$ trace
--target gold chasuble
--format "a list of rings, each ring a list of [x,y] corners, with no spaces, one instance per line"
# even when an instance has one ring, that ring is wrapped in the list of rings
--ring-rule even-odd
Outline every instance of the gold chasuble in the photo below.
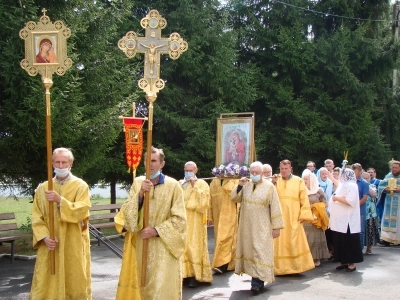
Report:
[[[274,251],[275,275],[282,275],[300,273],[315,268],[314,262],[310,250],[303,226],[299,221],[307,221],[311,222],[313,219],[311,211],[306,187],[303,180],[297,176],[291,175],[288,180],[279,177],[276,184],[278,194],[285,226],[280,232],[280,236],[274,240]]]
[[[179,181],[184,189],[184,196],[187,218],[187,237],[183,263],[183,278],[194,277],[197,281],[204,282],[212,282],[211,268],[208,251],[207,234],[207,226],[206,222],[207,218],[207,210],[209,206],[210,195],[209,186],[204,180],[198,179],[192,188],[191,183],[184,180]]]
[[[120,300],[132,299],[139,300],[177,299],[182,299],[182,257],[185,246],[186,224],[186,214],[182,189],[178,181],[161,173],[159,183],[151,188],[149,203],[149,225],[157,230],[159,237],[149,238],[145,287],[141,287],[142,248],[143,242],[139,232],[142,228],[142,220],[143,208],[138,209],[139,192],[145,176],[136,177],[131,189],[128,199],[121,207],[121,212],[115,217],[116,227],[120,231],[123,227],[127,232],[125,237],[123,258],[116,298]]]
[[[268,283],[274,282],[274,255],[272,229],[282,229],[284,224],[277,192],[273,184],[267,179],[263,179],[261,183],[255,185],[251,182],[246,183],[241,191],[238,194],[236,188],[232,190],[232,201],[241,203],[239,223],[238,240],[236,255],[236,262],[235,273],[241,275],[244,273]]]
[[[88,186],[84,181],[70,174],[68,178],[61,183],[53,179],[53,190],[59,193],[61,200],[59,207],[54,203],[54,233],[58,241],[55,251],[55,275],[51,275],[50,264],[50,253],[42,239],[50,235],[48,202],[44,194],[48,189],[48,182],[41,184],[36,191],[32,208],[33,247],[37,250],[37,254],[31,291],[29,300],[39,300],[58,299],[62,300],[77,299],[87,300],[92,299],[91,286],[90,253],[90,241],[87,227],[90,205],[90,195]]]
[[[220,179],[218,178],[211,181],[210,188],[211,201],[210,206],[210,212],[208,216],[209,220],[213,221],[214,229],[215,249],[213,259],[212,268],[219,267],[228,264],[227,270],[234,270],[235,266],[236,244],[238,224],[238,205],[231,201],[231,190],[236,187],[239,181],[238,179]]]

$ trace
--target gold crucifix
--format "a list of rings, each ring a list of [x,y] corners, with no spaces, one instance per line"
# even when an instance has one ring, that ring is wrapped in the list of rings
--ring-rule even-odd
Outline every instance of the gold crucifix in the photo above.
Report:
[[[152,140],[153,110],[153,103],[156,100],[158,91],[164,88],[165,83],[160,77],[160,54],[169,54],[170,58],[175,59],[179,58],[180,54],[188,49],[188,43],[182,39],[178,33],[172,33],[169,38],[161,38],[161,29],[165,28],[167,23],[165,19],[161,17],[157,10],[151,10],[141,21],[141,25],[146,31],[145,37],[138,37],[134,31],[129,31],[118,43],[118,47],[125,53],[128,58],[134,57],[136,52],[145,53],[144,72],[144,77],[139,80],[138,85],[146,94],[146,99],[149,103],[148,114],[147,147],[147,153],[151,154]],[[142,249],[141,285],[145,287],[146,283],[147,254],[148,248],[148,239],[144,239]],[[144,194],[143,212],[143,228],[148,227],[149,211],[149,203],[150,199],[148,191]],[[146,179],[150,178],[150,171],[151,155],[146,155]]]
[[[151,147],[153,143],[153,103],[157,98],[157,92],[164,88],[164,81],[160,77],[160,54],[164,54],[169,53],[169,57],[176,60],[180,55],[188,49],[188,43],[182,39],[178,33],[174,32],[167,38],[161,38],[161,30],[167,26],[167,22],[157,11],[153,9],[140,21],[140,25],[147,31],[145,37],[138,37],[134,31],[129,31],[123,38],[118,41],[118,46],[125,54],[129,58],[135,57],[136,52],[145,53],[144,66],[144,78],[140,79],[138,85],[146,94],[146,99],[149,104],[148,114],[147,143],[147,153],[151,153]],[[146,285],[147,252],[149,239],[143,239],[142,256],[141,281],[142,286]],[[143,228],[148,227],[149,217],[149,207],[150,195],[147,191],[144,195],[143,208]],[[150,178],[150,172],[151,155],[146,155],[146,179]]]
[[[146,17],[141,20],[141,25],[145,30],[145,37],[138,37],[134,31],[129,31],[118,43],[118,47],[125,53],[128,58],[132,58],[138,53],[145,53],[144,68],[144,78],[139,80],[139,87],[147,93],[148,92],[156,93],[164,87],[164,82],[160,77],[160,54],[169,54],[170,58],[175,59],[179,58],[180,54],[188,49],[188,43],[182,39],[178,33],[172,33],[169,38],[162,38],[161,34],[161,30],[165,28],[168,22],[161,16],[157,10],[151,10]]]

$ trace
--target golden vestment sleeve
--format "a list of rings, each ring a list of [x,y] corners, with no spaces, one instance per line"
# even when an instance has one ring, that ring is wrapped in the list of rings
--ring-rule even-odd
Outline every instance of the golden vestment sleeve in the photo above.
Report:
[[[329,218],[326,212],[325,202],[318,202],[316,203],[314,203],[313,206],[312,211],[316,218],[312,222],[312,224],[318,228],[323,228],[321,229],[326,230],[329,224]]]
[[[138,208],[139,204],[139,192],[144,178],[142,175],[141,177],[137,177],[131,187],[130,192],[128,198],[125,202],[121,207],[121,210],[119,214],[117,214],[118,217],[114,219],[116,223],[116,229],[121,232],[124,227],[127,232],[136,232],[142,229]]]
[[[245,187],[241,187],[243,188],[239,191],[239,193],[237,193],[237,187],[239,186],[236,186],[232,189],[231,194],[231,200],[236,203],[238,203],[242,202],[243,194],[243,189]]]
[[[85,184],[80,186],[75,197],[75,201],[71,201],[61,196],[60,208],[60,212],[61,220],[65,222],[73,223],[77,223],[83,221],[87,222],[89,215],[89,210],[91,206],[90,199],[90,194],[88,185]]]
[[[186,239],[186,211],[184,203],[183,192],[182,188],[180,186],[179,182],[175,181],[173,185],[171,184],[172,187],[170,193],[172,193],[172,205],[170,209],[170,217],[166,220],[160,224],[155,227],[159,235],[159,238],[164,242],[166,247],[175,258],[179,259],[184,252]]]
[[[212,221],[213,221],[213,215],[212,213],[213,207],[211,199],[214,197],[215,197],[215,193],[216,187],[215,189],[216,181],[215,179],[211,181],[209,189],[210,189],[210,201],[207,214],[207,220]]]
[[[305,185],[303,180],[301,179],[299,182],[299,191],[300,209],[300,213],[299,220],[312,222],[313,220],[311,209],[307,192],[307,189]]]
[[[268,196],[271,194],[270,201],[269,206],[270,204],[270,208],[271,228],[274,229],[283,229],[284,227],[284,222],[282,214],[282,210],[280,204],[280,202],[277,191],[275,187],[276,186],[272,186],[268,194]]]
[[[193,210],[199,213],[206,213],[209,206],[210,200],[210,189],[208,184],[203,180],[198,180],[193,187],[189,186],[187,188],[184,193],[189,193],[190,195],[185,199],[186,203],[186,209],[191,210]]]
[[[45,190],[44,184],[41,184],[37,189],[34,196],[34,200],[32,208],[32,219],[33,241],[33,248],[36,249],[38,248],[38,243],[47,236],[50,236],[50,230],[45,220],[45,214],[46,210],[43,208],[43,204],[38,200],[42,197],[46,197],[44,192]],[[46,186],[47,188],[47,183]]]
[[[53,207],[55,217],[59,212],[60,221],[71,223],[85,222],[83,228],[87,227],[87,221],[89,216],[90,198],[89,188],[86,183],[84,184],[80,184],[77,192],[74,196],[75,198],[69,200],[61,195],[60,207],[57,209],[57,203],[54,203]],[[40,198],[45,200],[45,193],[48,189],[48,185],[47,182],[40,185],[37,189],[34,197],[34,201],[32,209],[32,218],[33,240],[33,248],[37,250],[38,244],[43,238],[50,235],[50,230],[48,227],[48,220],[49,216],[47,214],[48,212],[47,207],[49,203],[37,200]]]

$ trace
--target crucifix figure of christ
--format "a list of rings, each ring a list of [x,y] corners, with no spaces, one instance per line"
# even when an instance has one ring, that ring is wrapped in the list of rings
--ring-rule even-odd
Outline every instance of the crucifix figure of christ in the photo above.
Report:
[[[165,83],[160,77],[160,54],[169,54],[169,57],[174,60],[179,58],[180,54],[188,49],[188,43],[182,39],[178,33],[171,33],[169,38],[162,38],[161,34],[161,30],[165,28],[167,24],[165,19],[161,17],[157,10],[151,10],[141,21],[141,25],[145,30],[145,37],[138,37],[134,31],[130,31],[122,38],[118,41],[118,46],[125,54],[129,58],[133,58],[137,52],[145,54],[144,67],[144,77],[139,80],[138,85],[146,94],[146,99],[149,103],[148,112],[147,149],[146,164],[146,180],[150,180],[151,171],[150,167],[151,163],[152,144],[153,104],[156,100],[158,91],[164,88]],[[152,286],[154,283],[152,278],[146,278],[147,268],[152,272],[156,272],[160,271],[153,265],[148,266],[147,262],[148,252],[157,251],[154,247],[160,239],[153,246],[149,246],[149,241],[146,237],[144,240],[139,239],[141,251],[141,266],[140,270],[141,284],[142,291],[146,290],[146,286]],[[149,192],[145,192],[143,203],[143,232],[149,228],[149,216],[150,196]],[[175,287],[167,284],[168,287],[177,291],[181,288],[181,284]],[[162,285],[168,283],[163,281]],[[159,224],[152,224],[153,227]],[[119,294],[117,290],[117,300]],[[164,244],[158,246],[163,247]]]
[[[149,49],[150,50],[145,52],[147,57],[145,60],[145,73],[147,69],[148,71],[149,69],[149,75],[152,76],[153,76],[154,72],[154,64],[158,64],[157,65],[159,71],[159,64],[158,59],[159,53],[156,52],[156,49],[166,46],[165,44],[160,44],[162,45],[155,46],[155,44],[151,42],[148,46],[142,43],[139,44],[144,47]],[[149,63],[149,66],[146,67],[147,63]]]
[[[167,24],[166,20],[159,15],[158,11],[154,10],[151,10],[146,17],[141,20],[141,25],[145,30],[145,37],[139,37],[134,31],[130,31],[122,38],[118,41],[118,47],[125,53],[128,58],[133,58],[138,53],[145,53],[144,68],[144,78],[139,80],[139,87],[146,92],[156,93],[164,87],[164,82],[160,77],[160,54],[168,54],[174,60],[180,57],[181,53],[185,52],[188,48],[187,42],[182,39],[178,33],[174,33],[170,34],[169,38],[163,38],[160,31],[165,28]]]

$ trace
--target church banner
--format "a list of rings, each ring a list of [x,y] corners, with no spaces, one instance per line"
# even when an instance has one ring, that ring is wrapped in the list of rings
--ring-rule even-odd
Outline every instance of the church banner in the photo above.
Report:
[[[124,130],[125,134],[126,154],[126,160],[129,167],[128,172],[132,169],[133,171],[136,170],[141,160],[143,152],[143,134],[142,130],[143,124],[143,119],[129,118],[124,118]]]

